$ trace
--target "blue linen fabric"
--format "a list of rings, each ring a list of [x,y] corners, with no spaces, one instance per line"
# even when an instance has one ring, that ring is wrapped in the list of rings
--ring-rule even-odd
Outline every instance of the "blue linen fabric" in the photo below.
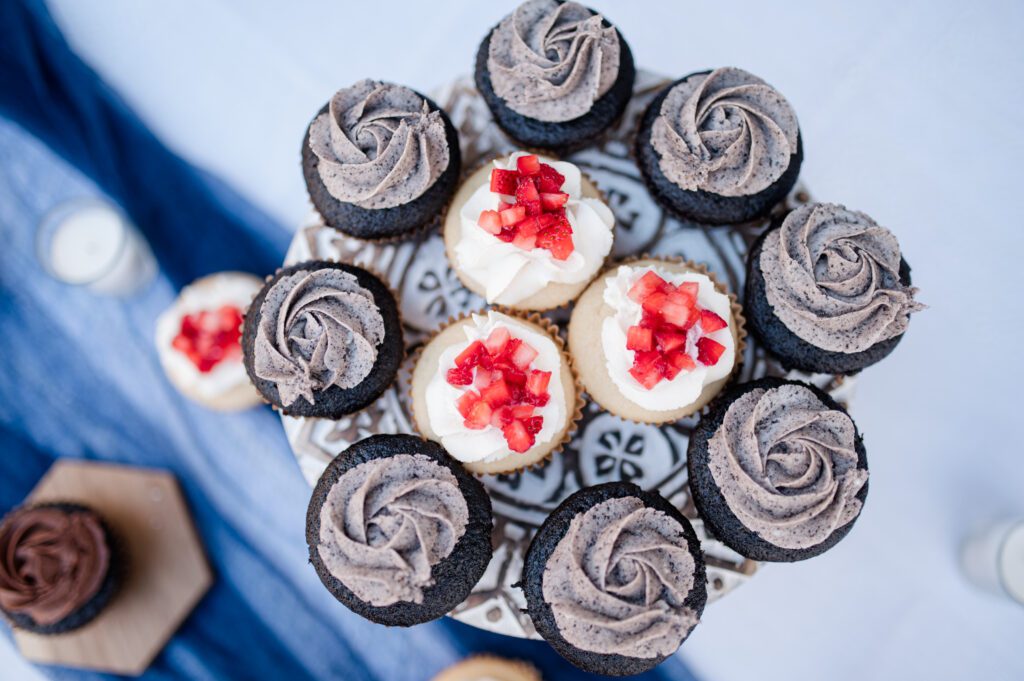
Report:
[[[485,652],[531,660],[550,679],[589,679],[560,658],[544,643],[496,636],[447,619],[408,629],[391,629],[367,622],[333,601],[306,560],[304,516],[310,490],[298,471],[277,416],[267,407],[232,416],[212,413],[184,399],[168,384],[153,349],[155,317],[170,304],[179,288],[198,276],[230,268],[266,274],[282,261],[290,233],[217,180],[172,154],[98,77],[71,52],[40,1],[0,0],[0,513],[19,504],[55,458],[74,457],[166,468],[178,476],[216,575],[216,583],[144,675],[149,679],[349,679],[422,680],[470,653]],[[48,278],[35,256],[33,236],[43,214],[63,200],[100,195],[119,204],[146,236],[161,265],[155,282],[130,298],[99,297]],[[641,679],[693,679],[683,663],[675,657]],[[42,672],[57,679],[101,679],[109,675],[46,666]]]

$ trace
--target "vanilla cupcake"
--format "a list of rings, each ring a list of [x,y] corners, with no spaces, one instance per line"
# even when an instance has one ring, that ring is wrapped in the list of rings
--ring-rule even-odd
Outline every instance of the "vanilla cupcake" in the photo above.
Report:
[[[569,439],[581,414],[577,385],[561,342],[539,317],[524,318],[491,310],[452,321],[424,346],[414,368],[411,381],[412,407],[415,424],[421,435],[442,444],[449,453],[476,474],[509,473],[542,462]]]
[[[573,301],[601,269],[612,248],[614,216],[602,200],[599,189],[573,164],[523,152],[515,152],[477,170],[462,185],[456,194],[444,224],[446,251],[452,267],[466,287],[485,298],[490,303],[521,310],[548,310]]]
[[[519,660],[512,660],[486,654],[472,656],[446,668],[433,678],[433,681],[542,681],[542,677],[537,669],[525,661]]]
[[[260,404],[262,399],[249,380],[243,364],[240,340],[244,312],[264,283],[256,276],[239,272],[223,272],[204,277],[183,288],[174,303],[158,317],[155,332],[155,343],[159,359],[170,382],[185,396],[209,408],[226,411],[242,410]]]
[[[644,423],[669,423],[700,410],[723,388],[740,362],[744,336],[742,316],[733,296],[700,267],[687,262],[648,258],[632,261],[607,271],[586,290],[575,306],[569,325],[569,346],[579,378],[588,394],[605,409],[620,417]]]

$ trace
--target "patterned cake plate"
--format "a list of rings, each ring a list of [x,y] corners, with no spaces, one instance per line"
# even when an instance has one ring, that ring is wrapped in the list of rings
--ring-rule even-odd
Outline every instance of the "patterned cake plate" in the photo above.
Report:
[[[589,402],[577,434],[564,451],[539,470],[483,478],[494,507],[494,555],[487,571],[469,598],[450,613],[455,619],[493,632],[520,637],[537,638],[520,590],[511,586],[519,581],[525,553],[534,532],[561,501],[581,487],[625,479],[648,489],[656,489],[690,518],[701,540],[707,566],[709,601],[714,601],[747,581],[758,567],[708,534],[690,499],[686,459],[688,437],[697,420],[694,416],[666,426],[639,425],[618,419]],[[637,117],[667,79],[639,71],[633,99],[618,126],[600,143],[566,158],[581,167],[601,187],[616,217],[615,257],[645,253],[683,256],[706,265],[738,295],[742,292],[746,251],[768,221],[703,229],[668,216],[650,197],[631,156],[631,140]],[[485,307],[485,301],[463,287],[447,263],[443,240],[436,229],[410,241],[381,245],[348,238],[323,225],[315,214],[294,236],[285,265],[312,259],[340,259],[370,267],[385,276],[399,297],[408,346],[407,357],[451,316]],[[408,359],[396,384],[366,410],[340,420],[282,417],[288,439],[305,477],[313,486],[329,462],[352,443],[376,433],[414,433],[408,401]],[[493,123],[491,116],[469,77],[460,78],[436,94],[435,99],[448,113],[460,134],[464,167],[468,170],[516,148]],[[853,388],[850,378],[787,372],[749,338],[739,377],[742,381],[769,375],[794,377],[813,382],[846,404]],[[786,201],[790,204],[809,200],[799,187]],[[566,309],[549,315],[559,324],[568,321]]]

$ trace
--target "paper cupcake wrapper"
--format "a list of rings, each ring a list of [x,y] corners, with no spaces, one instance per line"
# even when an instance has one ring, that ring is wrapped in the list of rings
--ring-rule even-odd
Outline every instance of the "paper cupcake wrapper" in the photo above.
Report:
[[[529,463],[512,466],[504,470],[481,472],[472,470],[471,464],[462,463],[468,470],[478,477],[510,473],[541,468],[555,455],[560,453],[571,441],[578,429],[586,403],[582,396],[584,391],[571,357],[555,323],[536,312],[529,313],[500,306],[492,306],[462,313],[456,316],[450,316],[447,321],[429,335],[413,353],[409,375],[409,384],[406,390],[410,412],[412,416],[411,423],[417,434],[426,439],[431,439],[420,429],[416,413],[416,405],[413,393],[412,379],[413,371],[421,359],[424,349],[446,329],[452,325],[471,318],[475,314],[485,314],[489,309],[538,327],[550,337],[561,354],[572,376],[575,394],[569,421],[561,440],[557,443],[541,458]],[[504,458],[512,460],[515,458],[515,452]]]

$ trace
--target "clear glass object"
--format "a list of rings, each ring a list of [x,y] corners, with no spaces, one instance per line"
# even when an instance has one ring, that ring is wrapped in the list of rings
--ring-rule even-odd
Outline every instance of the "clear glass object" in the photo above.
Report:
[[[1024,517],[1000,522],[968,538],[963,546],[961,559],[964,571],[969,580],[981,588],[995,595],[1010,599],[1024,606]]]
[[[61,203],[43,216],[36,234],[36,250],[40,262],[49,275],[66,284],[84,287],[97,294],[127,296],[139,290],[151,281],[157,270],[156,261],[147,242],[138,230],[118,208],[109,202],[98,198],[80,198]]]

